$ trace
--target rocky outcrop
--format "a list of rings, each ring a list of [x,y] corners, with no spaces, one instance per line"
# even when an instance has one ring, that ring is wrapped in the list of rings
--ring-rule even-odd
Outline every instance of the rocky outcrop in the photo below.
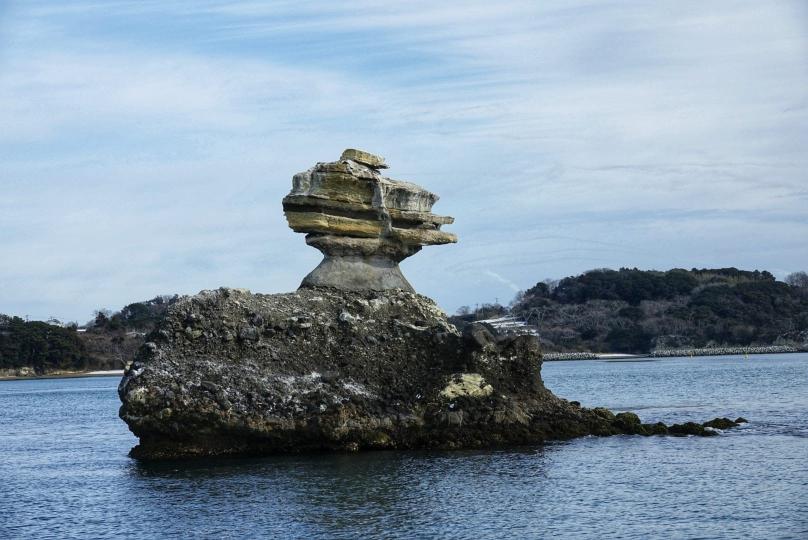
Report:
[[[614,414],[604,408],[588,409],[554,396],[541,382],[541,356],[536,339],[528,335],[498,339],[481,325],[471,325],[461,335],[430,299],[407,291],[341,291],[331,288],[304,288],[291,294],[263,295],[230,288],[204,292],[177,302],[132,363],[118,387],[122,403],[120,415],[141,442],[131,454],[142,459],[206,455],[400,448],[462,448],[531,443],[587,435],[637,434],[712,435],[713,430],[686,425],[642,424],[634,413]]]
[[[715,431],[699,424],[675,426],[642,423],[634,413],[615,414],[603,408],[589,409],[559,398],[545,388],[541,378],[542,359],[536,335],[495,336],[483,324],[470,324],[461,334],[431,300],[414,293],[398,269],[397,262],[428,244],[452,242],[456,239],[439,228],[452,220],[429,213],[437,197],[417,186],[384,178],[377,171],[385,166],[381,158],[356,150],[346,150],[339,162],[321,164],[295,177],[292,193],[283,200],[290,227],[308,233],[306,242],[322,250],[326,258],[295,293],[264,295],[236,289],[205,291],[174,303],[127,368],[119,386],[120,416],[141,441],[131,455],[146,459],[285,452],[406,448],[468,448],[530,443],[587,435],[640,434],[712,435]]]
[[[120,384],[121,416],[141,441],[132,455],[151,458],[198,455],[316,450],[443,447],[471,447],[570,437],[592,432],[610,432],[611,421],[556,397],[544,388],[540,375],[541,358],[535,340],[518,338],[498,343],[484,328],[475,327],[461,336],[431,300],[407,291],[347,292],[329,288],[303,288],[293,294],[263,295],[229,289],[206,291],[178,302],[139,354]]]
[[[324,253],[324,259],[317,268],[304,278],[302,286],[327,286],[347,290],[384,290],[395,289],[414,291],[400,271],[398,263],[419,251],[422,246],[457,242],[456,236],[440,230],[441,226],[453,223],[453,218],[432,214],[431,209],[438,196],[412,183],[395,180],[382,176],[378,170],[387,167],[383,158],[356,149],[346,149],[337,162],[319,163],[309,170],[294,175],[292,191],[283,199],[283,208],[289,225],[294,231],[307,233],[306,242]]]

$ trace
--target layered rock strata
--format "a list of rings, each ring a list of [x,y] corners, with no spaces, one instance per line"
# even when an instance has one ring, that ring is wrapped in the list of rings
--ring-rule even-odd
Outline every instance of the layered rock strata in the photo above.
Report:
[[[441,226],[453,223],[453,218],[430,213],[438,196],[415,184],[391,179],[381,175],[379,170],[387,167],[383,158],[360,150],[346,149],[337,162],[319,163],[307,171],[294,175],[292,191],[283,199],[283,208],[290,228],[297,232],[307,233],[306,242],[324,253],[324,260],[301,282],[304,287],[328,286],[348,290],[383,290],[396,289],[414,291],[399,269],[399,262],[416,253],[425,245],[455,243],[457,236],[440,230]]]

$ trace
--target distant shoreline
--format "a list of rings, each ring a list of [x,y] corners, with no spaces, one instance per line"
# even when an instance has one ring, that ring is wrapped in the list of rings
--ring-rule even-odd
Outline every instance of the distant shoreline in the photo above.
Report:
[[[786,346],[764,346],[760,347],[729,347],[690,349],[661,350],[643,354],[603,353],[581,352],[549,352],[543,354],[543,360],[548,361],[595,360],[627,361],[647,359],[682,357],[731,356],[762,354],[785,354],[804,353],[808,351]]]
[[[0,381],[25,380],[48,379],[77,378],[100,377],[123,376],[123,370],[103,370],[101,371],[73,372],[28,376],[0,376]]]
[[[787,354],[804,353],[808,351],[792,349],[785,347],[749,347],[747,348],[715,348],[655,351],[647,354],[607,353],[577,352],[549,352],[543,354],[543,360],[547,362],[585,360],[600,360],[616,362],[648,361],[652,359],[683,357],[730,356],[761,354]],[[101,370],[103,371],[71,372],[29,376],[0,376],[0,381],[77,378],[123,376],[124,370]]]

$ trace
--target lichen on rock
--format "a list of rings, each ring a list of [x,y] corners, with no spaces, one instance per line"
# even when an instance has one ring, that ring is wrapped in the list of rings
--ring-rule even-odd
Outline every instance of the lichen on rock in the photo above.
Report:
[[[442,397],[451,399],[468,396],[469,397],[483,397],[490,396],[493,392],[493,387],[486,383],[485,379],[479,373],[461,373],[452,375],[449,382],[440,393]]]

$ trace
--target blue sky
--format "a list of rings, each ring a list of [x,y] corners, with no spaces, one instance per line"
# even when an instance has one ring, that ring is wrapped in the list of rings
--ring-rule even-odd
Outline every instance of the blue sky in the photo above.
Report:
[[[392,177],[417,182],[442,196],[434,211],[455,216],[459,244],[427,248],[401,265],[415,287],[451,312],[461,305],[511,299],[515,292],[546,278],[557,278],[599,267],[656,269],[729,266],[772,270],[777,276],[808,268],[808,10],[804,2],[671,1],[667,2],[260,2],[80,1],[0,2],[0,312],[85,322],[98,307],[115,308],[160,294],[188,294],[221,286],[244,287],[257,292],[289,292],[321,257],[286,226],[279,203],[295,174],[320,161],[335,160],[346,146],[361,148],[386,156]]]

